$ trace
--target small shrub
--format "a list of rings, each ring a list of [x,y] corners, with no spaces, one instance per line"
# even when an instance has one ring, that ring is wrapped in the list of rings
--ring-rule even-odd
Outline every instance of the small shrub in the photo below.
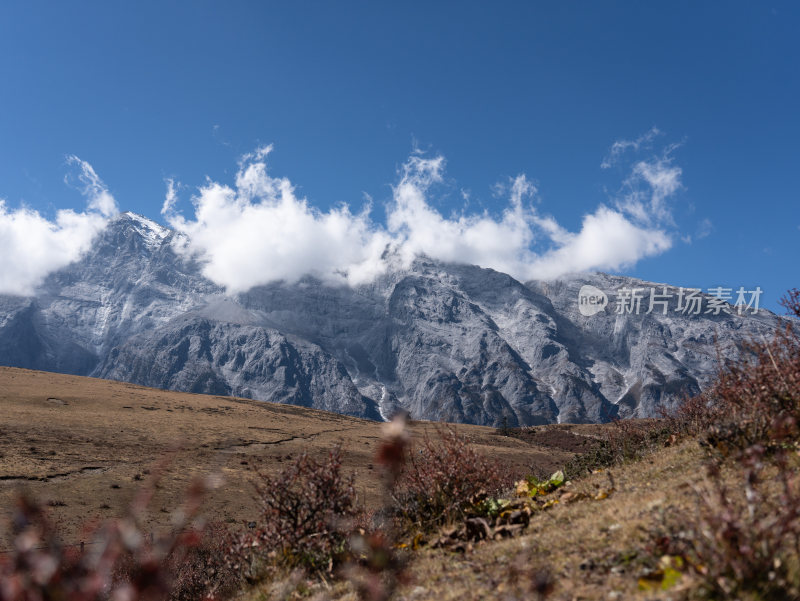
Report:
[[[568,479],[575,478],[599,469],[603,469],[631,461],[637,461],[657,448],[663,447],[668,441],[673,430],[669,425],[660,420],[616,420],[606,427],[603,437],[598,439],[586,452],[576,455],[563,469]]]
[[[274,477],[258,471],[257,495],[261,505],[261,518],[253,530],[242,537],[237,546],[248,579],[260,579],[259,568],[274,564],[330,573],[342,559],[345,552],[352,521],[358,515],[357,500],[353,475],[343,476],[341,468],[341,450],[338,446],[330,452],[326,460],[317,462],[304,452],[287,468]]]
[[[199,599],[226,599],[236,593],[241,583],[237,573],[231,567],[228,555],[232,540],[232,533],[222,524],[217,522],[206,525],[201,531],[191,531],[183,537],[182,544],[176,546],[166,559],[166,565],[173,578],[172,590],[169,597],[171,601],[195,601]]]
[[[661,415],[669,425],[670,429],[675,433],[680,435],[695,436],[703,432],[712,424],[721,420],[723,408],[711,400],[710,395],[706,393],[683,399],[674,410],[670,411],[660,408]]]
[[[741,599],[745,594],[760,599],[794,599],[800,596],[800,488],[781,458],[778,463],[778,476],[773,479],[763,479],[765,448],[755,445],[743,456],[740,483],[732,487],[726,485],[717,462],[709,463],[709,478],[705,486],[697,489],[697,510],[689,515],[674,516],[667,533],[661,532],[656,540],[657,553],[680,557],[692,568],[700,582],[697,593],[706,598]]]
[[[800,339],[795,329],[797,324],[789,321],[769,340],[753,341],[747,348],[750,354],[738,364],[726,364],[721,368],[716,382],[709,390],[684,402],[667,419],[676,432],[698,437],[700,444],[712,451],[706,486],[696,489],[698,499],[697,510],[691,514],[673,517],[671,526],[657,537],[657,553],[682,556],[701,582],[699,593],[709,598],[736,598],[781,599],[800,598],[800,490],[795,472],[789,464],[800,439]],[[781,303],[796,317],[800,317],[800,291],[792,290]],[[727,464],[738,473],[740,484],[729,486],[721,470]],[[775,471],[775,477],[765,478],[765,470]]]
[[[773,451],[795,444],[800,437],[800,338],[796,330],[797,323],[787,322],[775,334],[771,340],[754,341],[747,346],[748,356],[737,365],[729,364],[722,367],[712,388],[700,395],[684,402],[670,417],[672,427],[687,434],[701,436],[703,444],[723,456],[740,454],[753,445],[760,444]],[[795,317],[800,318],[800,291],[792,290],[781,302]]]
[[[406,529],[430,530],[438,526],[463,519],[467,510],[488,495],[496,494],[511,484],[510,475],[497,464],[474,449],[454,428],[439,428],[438,443],[426,437],[420,446],[411,449],[408,460],[394,487],[393,494],[396,513]]]

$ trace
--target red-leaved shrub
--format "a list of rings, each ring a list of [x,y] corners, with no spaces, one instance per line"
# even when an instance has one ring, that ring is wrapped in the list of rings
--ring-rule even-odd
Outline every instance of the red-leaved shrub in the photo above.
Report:
[[[796,469],[797,448],[800,441],[800,343],[795,324],[789,321],[769,340],[755,341],[749,346],[750,356],[738,364],[723,366],[714,387],[685,403],[668,419],[678,432],[698,437],[703,445],[712,450],[706,483],[696,489],[698,503],[696,512],[674,517],[666,535],[657,536],[659,554],[682,555],[701,583],[696,593],[712,599],[800,599],[800,485]],[[782,303],[795,316],[800,318],[800,291],[792,290]],[[735,473],[733,486],[723,468],[730,465]]]
[[[780,600],[800,598],[800,483],[797,476],[784,461],[786,457],[781,454],[768,456],[775,473],[765,477],[767,455],[764,447],[755,444],[738,457],[736,478],[729,484],[718,462],[709,462],[708,478],[695,488],[696,498],[695,510],[688,514],[672,515],[667,521],[666,529],[654,533],[655,556],[680,556],[694,574],[693,597],[717,599],[763,599]]]
[[[429,530],[436,527],[465,517],[465,510],[487,495],[494,495],[511,485],[511,477],[502,467],[479,452],[454,427],[438,428],[438,436],[436,441],[426,436],[420,445],[411,448],[404,469],[395,483],[393,493],[396,513],[407,529]]]
[[[736,364],[726,364],[721,368],[715,383],[708,391],[684,402],[670,418],[672,427],[681,432],[701,436],[706,444],[725,456],[740,453],[752,445],[761,444],[771,451],[796,442],[800,437],[800,339],[795,322],[787,321],[775,334],[771,340],[752,341],[747,347],[748,355]],[[800,291],[792,290],[781,302],[796,317],[800,318]]]
[[[239,565],[248,579],[257,581],[262,575],[262,570],[273,565],[305,568],[311,571],[330,573],[343,558],[352,524],[359,511],[353,475],[342,475],[341,448],[335,447],[324,461],[316,461],[304,452],[287,468],[275,476],[258,471],[257,495],[261,506],[261,516],[253,531],[242,536],[237,546],[237,552],[240,557]]]

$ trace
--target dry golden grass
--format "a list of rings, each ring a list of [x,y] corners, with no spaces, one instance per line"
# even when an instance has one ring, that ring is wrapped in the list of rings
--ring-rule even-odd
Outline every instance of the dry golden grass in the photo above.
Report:
[[[426,548],[413,552],[409,569],[411,581],[398,591],[397,599],[408,600],[466,601],[488,599],[537,599],[536,588],[551,580],[555,588],[547,599],[576,600],[680,599],[697,584],[688,571],[667,591],[640,591],[639,579],[657,565],[659,557],[653,554],[653,536],[668,516],[694,515],[698,506],[694,488],[703,479],[705,454],[695,441],[690,441],[655,452],[644,460],[594,474],[566,486],[549,497],[559,498],[568,493],[585,493],[588,498],[573,502],[560,502],[549,509],[535,513],[524,535],[516,538],[478,543],[465,553]],[[355,601],[358,597],[346,582],[333,585],[303,582],[299,588],[288,580],[284,582],[271,582],[245,593],[243,598],[254,601],[293,597],[286,592],[302,590],[304,597]],[[615,490],[602,499],[595,498],[613,486]]]
[[[477,545],[471,553],[459,556],[444,552],[430,552],[415,562],[414,579],[426,589],[425,598],[450,599],[533,598],[530,589],[539,570],[550,571],[556,586],[551,599],[610,599],[649,598],[648,594],[639,591],[638,580],[644,569],[644,550],[652,541],[652,526],[661,522],[661,515],[666,511],[689,512],[694,510],[694,499],[690,489],[702,462],[702,452],[694,442],[653,454],[649,459],[592,475],[564,488],[561,493],[580,492],[587,494],[588,498],[570,503],[561,503],[534,515],[525,536],[505,541]],[[611,488],[612,482],[616,490],[603,499],[595,500],[599,492]],[[408,597],[421,597],[421,590],[412,586]],[[664,598],[662,593],[654,598]]]
[[[338,443],[343,443],[345,472],[356,471],[358,493],[370,504],[379,497],[378,467],[372,464],[381,431],[378,423],[304,408],[239,399],[156,390],[125,383],[0,367],[0,550],[6,546],[4,526],[13,509],[13,499],[22,487],[40,500],[53,503],[50,512],[67,539],[81,539],[81,528],[86,522],[122,515],[141,485],[141,477],[160,462],[168,466],[155,494],[147,523],[155,529],[168,524],[168,511],[177,507],[193,477],[219,471],[226,484],[208,496],[204,512],[212,519],[238,523],[255,519],[256,509],[251,481],[253,466],[271,473],[288,464],[303,449],[322,454]],[[499,436],[492,427],[459,426],[459,430],[470,437],[480,450],[520,472],[555,469],[572,455],[566,451]],[[417,423],[411,427],[415,436],[435,431],[430,423]]]
[[[226,484],[208,497],[204,511],[211,519],[241,523],[255,518],[256,508],[250,482],[253,465],[272,473],[284,467],[303,449],[322,454],[340,442],[344,444],[345,471],[357,471],[357,487],[370,504],[381,498],[377,464],[372,467],[381,424],[295,407],[227,398],[159,391],[127,384],[0,367],[0,521],[10,516],[10,502],[21,486],[42,500],[58,502],[49,510],[68,538],[79,537],[81,523],[122,514],[141,483],[136,477],[167,457],[169,467],[156,493],[148,521],[154,530],[166,525],[167,511],[177,506],[192,477],[216,471],[223,474]],[[552,581],[555,589],[549,599],[681,599],[682,592],[697,584],[687,572],[667,593],[639,591],[639,578],[659,561],[653,550],[654,534],[666,518],[695,515],[698,500],[692,489],[703,476],[704,451],[692,439],[662,449],[641,460],[582,478],[549,495],[559,499],[568,493],[584,493],[585,498],[536,512],[523,536],[502,541],[477,543],[465,553],[424,547],[412,553],[409,570],[411,581],[398,591],[398,598],[411,600],[536,599],[535,589]],[[498,436],[493,428],[459,426],[482,452],[524,474],[532,472],[547,473],[564,464],[583,444],[582,440],[603,435],[603,426],[556,425],[538,430],[524,440]],[[356,595],[347,582],[325,583],[286,578],[241,593],[245,601],[300,597],[355,599]],[[436,432],[431,424],[419,423],[412,425],[413,436]],[[595,499],[600,491],[613,489],[606,498]]]

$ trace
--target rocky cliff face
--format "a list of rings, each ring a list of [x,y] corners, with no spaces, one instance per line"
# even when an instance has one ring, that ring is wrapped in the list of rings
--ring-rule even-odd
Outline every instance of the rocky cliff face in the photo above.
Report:
[[[778,318],[762,309],[757,315],[719,312],[682,313],[677,289],[617,276],[586,273],[551,282],[522,282],[492,270],[419,259],[408,269],[394,269],[367,287],[332,287],[308,277],[293,285],[274,283],[231,298],[201,274],[200,266],[177,255],[173,249],[174,232],[128,212],[114,220],[83,259],[52,275],[34,298],[0,296],[0,364],[122,380],[155,387],[290,403],[376,419],[403,408],[416,418],[493,425],[523,425],[559,422],[603,422],[615,417],[648,416],[709,384],[721,356],[735,361],[747,339],[772,335]],[[580,313],[577,294],[587,284],[607,293],[609,306],[593,316]],[[645,297],[639,312],[617,313],[624,289],[641,288]],[[647,294],[652,287],[672,298],[647,314]]]

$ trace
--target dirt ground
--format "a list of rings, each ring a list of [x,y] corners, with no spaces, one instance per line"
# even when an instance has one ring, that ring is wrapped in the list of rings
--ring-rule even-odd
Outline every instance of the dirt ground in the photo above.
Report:
[[[345,472],[356,471],[358,491],[369,505],[378,499],[379,475],[373,460],[382,429],[379,423],[303,408],[241,399],[163,391],[125,383],[12,368],[0,367],[0,551],[8,546],[8,522],[13,513],[14,500],[22,490],[45,502],[67,541],[85,539],[84,525],[124,514],[145,481],[163,465],[164,469],[144,522],[155,531],[165,526],[194,477],[220,473],[225,483],[207,496],[203,511],[208,518],[233,523],[250,522],[257,514],[253,485],[254,469],[277,471],[304,450],[317,455],[326,454],[334,445],[343,444]],[[579,436],[554,434],[532,435],[526,441],[499,435],[494,428],[458,425],[458,430],[472,439],[479,449],[521,474],[550,472],[564,464],[583,444]],[[412,425],[413,436],[436,435],[434,423],[418,422]]]

